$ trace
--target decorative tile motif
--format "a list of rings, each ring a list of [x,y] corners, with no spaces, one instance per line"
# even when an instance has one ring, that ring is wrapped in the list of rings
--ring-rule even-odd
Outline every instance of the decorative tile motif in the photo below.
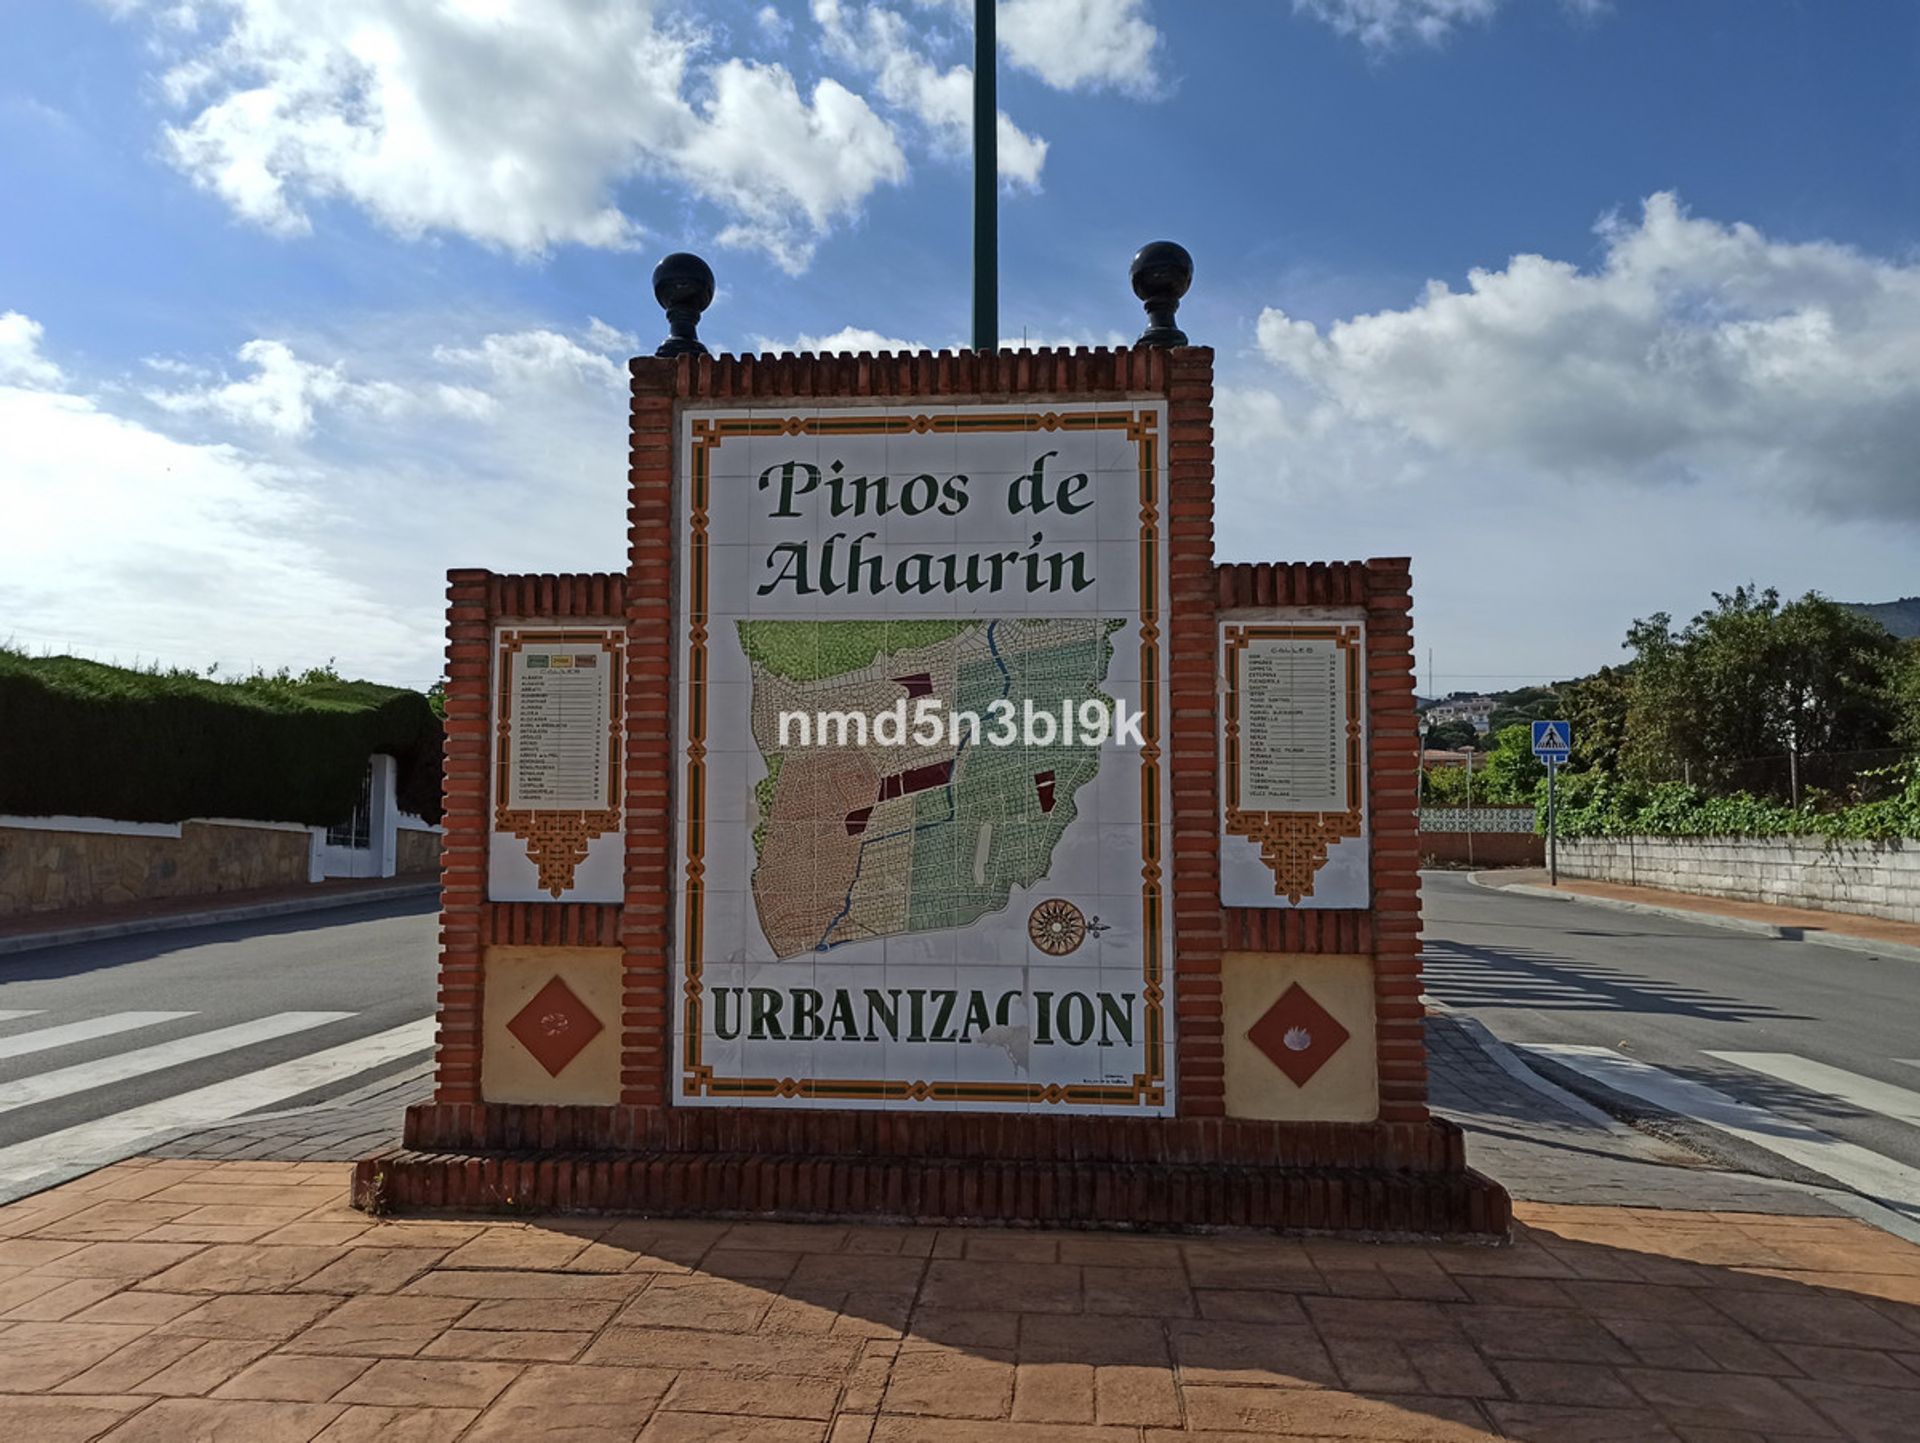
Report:
[[[1302,987],[1295,982],[1247,1032],[1247,1039],[1297,1086],[1304,1086],[1350,1038],[1349,1031]]]
[[[560,977],[554,976],[507,1024],[507,1029],[550,1074],[557,1077],[605,1026]]]

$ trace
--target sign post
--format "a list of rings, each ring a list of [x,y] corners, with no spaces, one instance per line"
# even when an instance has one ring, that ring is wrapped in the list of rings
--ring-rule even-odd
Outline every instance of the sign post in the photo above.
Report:
[[[1546,764],[1548,773],[1547,848],[1550,885],[1557,886],[1556,785],[1558,766],[1567,761],[1570,755],[1571,728],[1567,722],[1554,720],[1534,720],[1532,724],[1532,750],[1535,756]]]

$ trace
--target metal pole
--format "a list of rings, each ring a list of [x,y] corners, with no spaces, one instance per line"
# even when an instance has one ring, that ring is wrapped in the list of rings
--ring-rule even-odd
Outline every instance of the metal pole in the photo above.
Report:
[[[997,161],[997,58],[995,0],[976,0],[973,102],[974,193],[973,198],[973,302],[972,347],[978,351],[998,350]]]
[[[1547,826],[1549,875],[1550,885],[1557,886],[1556,784],[1558,763],[1550,759],[1547,764],[1549,785]]]

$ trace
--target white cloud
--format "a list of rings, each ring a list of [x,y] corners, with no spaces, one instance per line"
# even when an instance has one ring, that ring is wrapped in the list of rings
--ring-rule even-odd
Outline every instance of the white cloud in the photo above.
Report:
[[[39,323],[17,311],[0,312],[0,382],[23,386],[48,387],[59,385],[64,377],[60,367],[39,353],[44,329]]]
[[[1320,21],[1376,50],[1385,50],[1410,41],[1435,45],[1447,40],[1458,27],[1490,21],[1507,0],[1293,0],[1294,11]],[[1563,10],[1578,16],[1591,17],[1606,11],[1611,0],[1557,0]]]
[[[623,207],[618,187],[637,177],[670,180],[714,204],[726,219],[726,240],[765,248],[788,269],[804,266],[819,238],[879,186],[904,180],[907,165],[890,129],[861,98],[828,80],[804,95],[784,67],[731,59],[705,65],[708,37],[688,23],[656,19],[657,0],[211,0],[185,35],[156,19],[156,43],[174,56],[164,91],[185,117],[166,131],[171,157],[184,172],[252,223],[289,235],[308,231],[315,202],[347,200],[403,236],[447,231],[526,255],[567,243],[614,248],[636,244],[646,222]]]
[[[1774,241],[1751,226],[1694,218],[1665,193],[1650,197],[1637,224],[1611,217],[1599,227],[1606,254],[1593,270],[1535,255],[1516,255],[1502,271],[1474,270],[1463,293],[1435,280],[1408,309],[1354,317],[1321,329],[1269,308],[1257,323],[1261,351],[1304,388],[1304,405],[1360,427],[1380,427],[1451,457],[1496,460],[1565,479],[1663,481],[1729,478],[1751,494],[1773,493],[1831,513],[1920,519],[1920,265],[1876,258],[1836,244]]]
[[[943,69],[923,50],[924,40],[899,13],[873,4],[858,8],[838,0],[812,0],[812,14],[823,31],[827,52],[846,65],[873,76],[876,91],[887,104],[909,112],[928,128],[937,146],[949,156],[964,154],[972,143],[972,67],[959,63]],[[1047,142],[1020,129],[1004,111],[998,111],[996,131],[998,175],[1003,179],[1031,187],[1037,187],[1047,154]]]
[[[1111,88],[1137,94],[1148,94],[1156,88],[1161,35],[1146,18],[1146,0],[1001,0],[997,12],[997,39],[1008,61],[1059,90]]]
[[[342,363],[322,364],[303,360],[282,340],[253,339],[238,349],[238,358],[252,367],[255,374],[240,380],[227,379],[182,390],[147,392],[147,398],[163,409],[181,414],[207,413],[287,439],[305,437],[313,431],[317,409],[331,409],[389,420],[415,410],[437,410],[470,418],[486,414],[494,403],[488,395],[469,387],[438,384],[412,387],[391,381],[358,381],[350,379]],[[149,360],[149,367],[178,374],[182,368],[174,363]]]

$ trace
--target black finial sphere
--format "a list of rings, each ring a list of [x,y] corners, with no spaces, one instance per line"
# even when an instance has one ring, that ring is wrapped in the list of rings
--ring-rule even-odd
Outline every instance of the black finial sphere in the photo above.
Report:
[[[1150,324],[1137,343],[1144,346],[1168,347],[1188,345],[1188,337],[1176,325],[1175,319],[1181,298],[1187,293],[1193,279],[1193,260],[1185,248],[1172,241],[1157,241],[1141,247],[1134,257],[1130,268],[1131,288],[1144,305]]]
[[[709,353],[697,335],[697,326],[701,315],[712,302],[715,292],[715,278],[709,265],[696,254],[682,252],[668,255],[657,264],[652,277],[655,299],[666,312],[671,336],[656,349],[656,356],[704,355]]]

